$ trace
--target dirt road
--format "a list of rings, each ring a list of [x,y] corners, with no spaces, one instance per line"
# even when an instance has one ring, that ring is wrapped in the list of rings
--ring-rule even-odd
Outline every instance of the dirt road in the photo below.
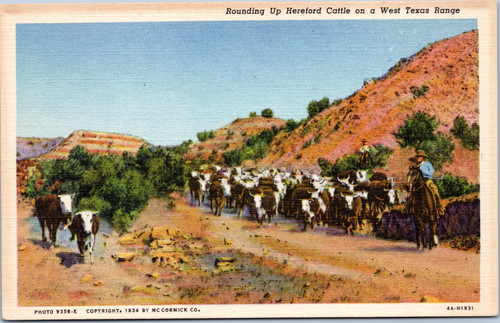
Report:
[[[293,220],[279,218],[273,223],[259,227],[256,222],[245,216],[239,219],[231,210],[224,209],[222,217],[213,216],[207,206],[199,207],[190,204],[186,198],[178,196],[174,199],[175,208],[168,209],[166,200],[152,199],[130,230],[131,234],[120,236],[103,224],[97,238],[95,265],[84,264],[77,251],[76,242],[70,242],[68,233],[58,231],[59,247],[50,249],[41,240],[41,233],[37,219],[31,217],[31,205],[26,202],[19,202],[18,221],[19,306],[42,305],[190,304],[309,303],[470,302],[479,302],[479,254],[440,247],[431,251],[417,251],[413,243],[389,241],[362,235],[346,236],[336,228],[319,228],[302,232]],[[232,261],[226,268],[215,264],[221,256]],[[132,254],[131,261],[120,261],[115,255]]]

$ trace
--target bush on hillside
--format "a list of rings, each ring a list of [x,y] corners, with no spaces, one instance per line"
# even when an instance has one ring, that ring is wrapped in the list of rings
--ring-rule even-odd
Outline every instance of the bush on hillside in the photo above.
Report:
[[[222,156],[226,165],[231,166],[240,166],[244,160],[251,160],[256,161],[265,157],[268,153],[268,149],[271,142],[276,135],[279,131],[274,125],[271,129],[265,130],[247,140],[244,146],[238,149],[232,150],[223,154]]]
[[[394,151],[388,147],[380,144],[375,146],[369,147],[370,159],[370,169],[377,168],[385,168],[387,163],[387,161]]]
[[[424,96],[429,89],[429,87],[424,85],[425,86],[420,87],[414,86],[410,87],[410,91],[411,91],[414,97],[414,98],[418,98]]]
[[[215,133],[214,130],[208,130],[210,131],[205,131],[197,133],[197,137],[200,142],[203,142],[209,139],[211,139],[215,137]]]
[[[434,132],[439,125],[434,116],[430,116],[424,112],[418,112],[410,117],[408,116],[403,125],[398,128],[398,132],[393,134],[399,141],[400,146],[404,148],[409,147],[413,147],[418,148],[421,143],[425,141],[431,141],[435,139],[435,135]]]
[[[326,160],[327,159],[321,158],[318,159],[318,164],[322,170],[321,174],[322,176],[335,177],[338,173],[342,171],[353,170],[357,170],[357,165],[359,158],[359,154],[351,154],[342,157],[336,160],[334,164],[331,163]]]
[[[480,140],[479,135],[479,125],[475,123],[472,124],[470,128],[468,124],[464,118],[459,116],[454,120],[453,127],[450,131],[455,137],[461,140],[462,146],[470,150],[479,149]]]
[[[261,111],[261,116],[267,118],[272,118],[274,116],[274,112],[271,109],[267,108]]]
[[[409,118],[408,116],[403,125],[398,128],[398,132],[393,134],[399,141],[400,146],[404,148],[413,147],[416,149],[425,151],[429,158],[429,160],[437,170],[441,169],[444,163],[453,161],[453,155],[454,145],[450,138],[442,134],[434,134],[439,125],[434,116],[431,116],[423,112],[418,112]]]
[[[255,112],[250,112],[249,115],[250,118],[257,117],[257,113]]]
[[[328,97],[325,97],[319,101],[314,100],[310,102],[307,108],[307,110],[309,118],[311,118],[320,113],[331,105]]]
[[[41,185],[40,187],[40,175],[39,175],[35,173],[30,177],[26,186],[26,188],[25,195],[30,198],[36,198],[43,195],[50,193],[46,184]]]
[[[351,154],[342,157],[336,160],[334,164],[330,163],[326,159],[322,158],[318,158],[318,164],[322,170],[321,175],[324,176],[336,176],[339,172],[349,170],[354,170],[358,169],[359,154]],[[371,162],[367,172],[371,175],[373,168],[382,168],[386,167],[387,162],[388,158],[393,154],[393,150],[383,145],[377,145],[370,148]]]
[[[435,170],[438,170],[442,168],[445,162],[453,162],[453,155],[454,145],[450,138],[441,134],[436,135],[434,140],[428,140],[421,143],[420,148],[426,152],[428,159],[432,164]]]
[[[298,128],[300,124],[296,121],[293,119],[288,119],[284,127],[285,131],[289,132],[293,132],[296,128]]]

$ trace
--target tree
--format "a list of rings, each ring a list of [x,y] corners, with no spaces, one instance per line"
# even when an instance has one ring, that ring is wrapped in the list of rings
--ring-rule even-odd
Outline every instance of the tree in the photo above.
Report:
[[[409,118],[408,116],[403,125],[398,128],[398,132],[393,134],[399,141],[400,146],[404,148],[409,147],[414,147],[420,150],[420,144],[425,141],[431,141],[435,140],[435,136],[434,132],[438,126],[438,122],[436,121],[434,116],[430,116],[424,112],[418,112]]]
[[[441,134],[437,134],[434,140],[427,140],[421,143],[419,148],[425,151],[427,155],[429,160],[433,164],[434,169],[438,170],[441,169],[444,163],[453,161],[453,155],[454,145],[450,138],[446,136]]]
[[[249,115],[250,118],[256,117],[257,115],[257,113],[255,112],[250,112]]]
[[[299,123],[293,119],[288,119],[285,126],[285,130],[288,132],[292,132],[294,130],[299,127]]]
[[[309,118],[311,118],[320,113],[331,105],[328,97],[325,97],[319,101],[314,100],[310,102],[307,108],[307,110]]]
[[[272,118],[274,116],[274,112],[271,109],[267,108],[261,111],[262,118],[263,117],[268,118]]]
[[[200,142],[206,141],[207,139],[211,139],[215,137],[215,133],[214,130],[208,130],[210,131],[205,131],[198,133],[197,134],[197,138],[198,138]]]
[[[68,157],[70,161],[71,160],[78,161],[81,166],[87,167],[91,165],[92,163],[92,156],[86,149],[81,146],[78,145],[71,149],[71,150]]]
[[[454,120],[453,127],[450,131],[455,137],[461,140],[462,146],[470,150],[479,149],[479,125],[475,123],[472,124],[470,128],[464,118],[459,116]]]

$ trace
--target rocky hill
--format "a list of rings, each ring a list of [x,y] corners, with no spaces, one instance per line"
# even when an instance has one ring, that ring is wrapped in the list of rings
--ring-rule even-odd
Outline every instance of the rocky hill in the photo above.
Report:
[[[36,157],[45,154],[54,149],[65,139],[60,137],[56,138],[47,138],[25,137],[16,137],[16,160],[21,160]]]
[[[361,139],[366,138],[369,146],[382,144],[395,150],[385,171],[396,177],[400,177],[407,172],[408,158],[414,154],[414,149],[401,149],[393,134],[404,122],[406,118],[420,111],[436,117],[439,124],[438,132],[449,135],[455,118],[460,115],[469,123],[479,123],[478,79],[478,31],[472,31],[431,44],[410,58],[403,59],[383,76],[365,84],[361,89],[337,105],[325,110],[291,133],[278,135],[271,145],[269,155],[258,164],[265,165],[272,165],[291,168],[296,167],[318,169],[317,159],[321,157],[333,162],[340,157],[357,152],[361,145]],[[446,163],[441,172],[449,172],[457,176],[464,176],[474,183],[479,182],[479,152],[464,149],[457,140],[453,139],[455,144],[454,161],[451,165]]]
[[[107,154],[116,154],[120,155],[124,152],[128,152],[133,155],[135,155],[141,146],[146,143],[143,139],[127,135],[111,133],[91,131],[83,131],[75,131],[55,148],[47,153],[38,157],[41,159],[51,159],[66,158],[73,147],[79,145],[85,147],[90,153]]]
[[[280,128],[287,122],[277,118],[267,118],[259,116],[255,117],[247,118],[239,118],[235,120],[230,124],[214,131],[214,137],[206,140],[202,142],[198,142],[189,147],[188,151],[185,156],[188,159],[193,159],[199,157],[206,159],[213,155],[216,155],[216,160],[221,161],[223,153],[242,147],[246,140],[265,130],[271,129],[273,127]]]

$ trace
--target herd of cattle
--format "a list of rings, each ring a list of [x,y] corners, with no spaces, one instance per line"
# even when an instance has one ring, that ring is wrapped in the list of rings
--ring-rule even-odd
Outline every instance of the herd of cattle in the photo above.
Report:
[[[220,216],[223,207],[233,208],[239,217],[245,208],[261,224],[266,220],[271,223],[272,218],[280,214],[288,217],[292,217],[304,224],[304,231],[309,224],[312,229],[317,224],[341,227],[347,233],[351,233],[355,230],[360,229],[367,223],[373,224],[379,220],[384,212],[392,205],[405,203],[409,194],[404,190],[396,190],[393,178],[379,172],[375,173],[368,179],[366,171],[344,171],[339,173],[336,178],[322,177],[313,173],[291,172],[275,169],[253,169],[245,170],[241,167],[226,169],[219,166],[212,166],[199,171],[192,171],[189,182],[189,186],[192,202],[199,205],[206,200],[215,214]]]
[[[223,207],[233,208],[240,218],[244,209],[262,225],[265,220],[269,222],[279,214],[296,219],[302,223],[304,231],[309,224],[312,229],[317,224],[341,227],[347,234],[360,229],[368,223],[375,224],[391,205],[404,203],[408,196],[406,191],[395,189],[394,180],[382,173],[374,173],[369,180],[366,171],[341,171],[336,178],[324,177],[312,173],[290,172],[275,169],[257,170],[259,169],[243,170],[240,166],[228,170],[218,166],[212,166],[199,171],[192,172],[189,183],[192,202],[201,205],[206,199],[215,215],[220,216]],[[95,238],[99,228],[99,219],[95,211],[80,211],[72,215],[72,199],[75,195],[54,195],[50,194],[39,197],[35,200],[35,214],[39,220],[42,233],[42,240],[46,243],[45,227],[48,228],[51,246],[56,244],[57,229],[70,230],[72,241],[76,236],[78,248],[82,257],[88,253],[90,263],[94,262],[92,256],[95,244]]]

